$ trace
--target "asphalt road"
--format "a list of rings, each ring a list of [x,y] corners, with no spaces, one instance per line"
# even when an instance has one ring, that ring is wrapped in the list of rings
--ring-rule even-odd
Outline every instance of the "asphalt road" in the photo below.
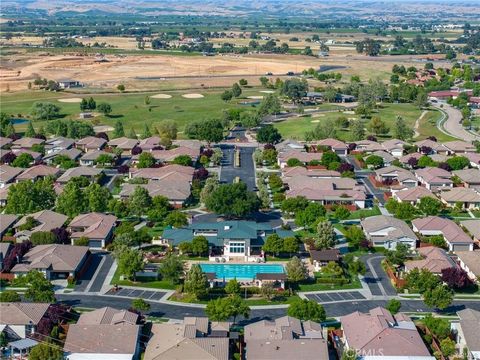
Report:
[[[107,306],[118,308],[129,308],[132,300],[113,296],[73,295],[63,295],[57,295],[57,300],[72,306],[94,308],[99,308]],[[385,306],[388,301],[376,300],[365,300],[327,304],[324,305],[328,317],[335,317],[347,315],[355,311],[366,312],[378,306]],[[147,314],[151,316],[175,319],[183,319],[184,316],[205,316],[204,309],[178,305],[174,305],[150,302],[151,307]],[[241,323],[253,322],[265,319],[274,319],[286,315],[287,308],[271,309],[252,310],[249,319]],[[432,311],[420,300],[401,300],[402,306],[401,311],[407,312],[428,311]],[[446,309],[446,312],[451,313],[467,308],[471,308],[480,311],[480,301],[455,301],[453,305]]]
[[[444,130],[452,136],[465,141],[470,142],[474,140],[480,140],[480,136],[472,134],[466,130],[462,125],[462,115],[460,111],[449,105],[445,103],[442,103],[442,109],[439,103],[432,104],[437,108],[444,110],[448,117],[443,124]]]
[[[93,282],[90,287],[89,292],[98,292],[100,291],[105,280],[113,264],[114,260],[112,255],[110,254],[102,254],[105,258],[105,260],[102,264],[95,279],[92,280]]]
[[[248,190],[253,191],[255,186],[255,168],[253,160],[253,153],[255,149],[252,147],[237,147],[240,151],[240,166],[235,168],[234,163],[235,146],[222,144],[220,147],[223,153],[223,157],[221,163],[220,178],[220,182],[225,183],[233,183],[237,175],[247,186]]]
[[[371,291],[372,295],[377,296],[395,296],[397,293],[390,280],[380,264],[385,257],[376,254],[361,256],[362,261],[367,264],[366,268],[367,270],[364,276],[364,278]]]

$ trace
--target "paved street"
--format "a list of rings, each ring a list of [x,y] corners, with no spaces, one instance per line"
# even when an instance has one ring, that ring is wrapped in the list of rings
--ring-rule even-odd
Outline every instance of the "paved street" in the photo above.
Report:
[[[225,183],[233,183],[236,177],[239,177],[241,181],[245,183],[251,192],[255,187],[255,168],[253,160],[253,153],[255,149],[252,147],[237,147],[240,151],[240,166],[235,168],[234,163],[235,145],[222,144],[220,147],[223,152],[223,157],[221,163],[220,178],[220,182]]]
[[[447,114],[447,118],[443,124],[444,129],[448,134],[452,136],[465,141],[470,142],[474,140],[480,140],[480,136],[471,133],[465,129],[462,125],[462,115],[460,111],[445,103],[440,104],[435,102],[433,105],[438,108],[442,110]],[[441,109],[439,105],[443,105]],[[441,128],[442,124],[439,124]]]
[[[384,257],[380,255],[373,254],[360,257],[366,264],[367,271],[364,276],[364,279],[368,286],[373,296],[395,296],[397,293],[395,289],[392,285],[388,277],[382,267],[381,263]]]
[[[88,268],[86,272],[82,274],[78,280],[77,279],[77,284],[75,288],[75,291],[80,292],[86,291],[87,287],[90,283],[96,271],[102,260],[103,256],[101,253],[92,253],[90,257],[90,263],[88,264]]]
[[[352,291],[350,292],[327,292],[315,294],[309,294],[305,296],[309,299],[316,301],[320,303],[328,303],[341,301],[364,300],[367,298],[358,291]]]
[[[107,253],[95,253],[90,256],[93,256],[93,262],[88,271],[75,288],[75,292],[100,292],[103,284],[106,278],[108,273],[112,266],[114,262],[112,255]]]
[[[124,297],[135,298],[142,298],[146,300],[160,300],[167,292],[160,291],[156,290],[151,290],[153,291],[139,289],[129,288],[122,288],[117,291],[110,289],[105,295]]]

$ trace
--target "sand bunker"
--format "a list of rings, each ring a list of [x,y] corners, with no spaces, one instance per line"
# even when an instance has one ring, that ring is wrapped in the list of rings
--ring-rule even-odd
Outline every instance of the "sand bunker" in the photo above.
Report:
[[[80,103],[82,100],[82,98],[64,98],[62,99],[58,99],[59,102],[70,103]]]
[[[151,97],[151,98],[160,99],[170,99],[172,96],[168,94],[157,94],[152,96]]]
[[[188,94],[183,94],[182,97],[189,99],[195,99],[201,98],[205,97],[201,94],[195,93],[190,93]]]
[[[263,90],[259,92],[269,94],[275,93],[275,91],[271,90]]]
[[[312,120],[311,123],[318,123],[321,121],[319,120]]]
[[[249,96],[246,98],[251,99],[263,99],[263,96]]]
[[[95,133],[104,132],[114,131],[114,128],[110,126],[102,125],[98,125],[100,126],[94,126],[93,128]]]

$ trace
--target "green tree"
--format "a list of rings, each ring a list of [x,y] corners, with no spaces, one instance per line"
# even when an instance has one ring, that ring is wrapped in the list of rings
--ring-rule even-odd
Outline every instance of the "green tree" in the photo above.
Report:
[[[315,300],[300,299],[293,302],[289,307],[287,311],[288,315],[304,321],[310,320],[316,322],[320,322],[325,321],[326,317],[326,313],[322,305],[318,304]]]
[[[56,241],[56,237],[52,232],[48,231],[38,231],[31,234],[30,239],[30,240],[34,246],[35,245],[54,244]]]
[[[268,94],[262,101],[258,107],[257,113],[261,116],[263,116],[271,114],[276,114],[280,113],[281,109],[281,103],[278,97],[274,94]]]
[[[282,251],[283,251],[284,245],[284,240],[277,234],[270,234],[266,239],[264,244],[262,248],[265,252],[270,253],[277,255]]]
[[[417,167],[421,168],[430,167],[435,167],[437,164],[432,158],[426,155],[424,155],[419,158],[417,163]]]
[[[112,136],[113,138],[117,138],[125,136],[124,128],[122,122],[117,120],[114,126],[114,130]]]
[[[125,89],[125,85],[121,84],[120,84],[118,85],[117,86],[117,90],[121,92],[124,92],[126,88]]]
[[[191,166],[192,164],[192,160],[190,156],[188,155],[180,155],[174,158],[173,163],[174,164],[185,166]]]
[[[69,181],[65,186],[63,191],[57,199],[56,206],[56,210],[61,213],[66,215],[71,218],[72,218],[81,213],[86,211],[87,207],[87,200],[85,197],[84,191],[80,187],[77,182],[73,181]]]
[[[176,228],[179,228],[183,226],[186,226],[188,223],[187,215],[184,213],[180,211],[175,210],[175,211],[170,212],[165,219],[164,223],[167,225],[172,226]]]
[[[45,278],[44,274],[39,271],[35,270],[30,270],[25,276],[25,280],[28,285],[28,288],[25,293],[25,298],[30,301],[35,302],[55,303],[54,291],[54,287],[49,280]]]
[[[219,185],[216,189],[211,192],[210,196],[206,199],[205,204],[208,209],[216,213],[229,217],[243,217],[259,209],[260,202],[255,193],[248,191],[245,183],[236,183],[234,184],[225,184]]]
[[[205,297],[207,293],[208,286],[208,281],[206,276],[203,272],[199,264],[193,264],[188,272],[187,272],[184,284],[184,291],[190,294],[197,299]]]
[[[257,131],[257,141],[261,143],[265,143],[274,144],[278,143],[281,139],[281,136],[277,129],[271,125],[266,125],[262,127]]]
[[[36,120],[50,120],[54,118],[59,116],[60,109],[61,108],[56,105],[52,103],[48,102],[37,102],[33,104],[33,106],[31,112],[32,117]]]
[[[16,292],[12,290],[5,290],[0,293],[0,302],[20,302],[21,300],[21,299],[20,295]]]
[[[242,78],[242,79],[239,80],[239,85],[243,86],[243,87],[248,85],[248,81],[247,80]]]
[[[46,342],[43,342],[36,345],[30,349],[28,357],[31,360],[64,360],[64,355],[63,350],[55,344]]]
[[[131,139],[136,139],[138,138],[134,128],[132,127],[130,130],[130,131],[127,137]]]
[[[178,284],[182,275],[184,271],[184,262],[177,256],[173,254],[168,254],[162,262],[159,267],[159,272],[163,280],[168,281],[173,284]]]
[[[157,130],[161,138],[167,138],[173,140],[177,139],[178,128],[174,120],[164,120],[158,125],[157,126]]]
[[[282,201],[281,209],[283,213],[290,215],[306,209],[306,207],[309,205],[309,201],[304,197],[291,197],[293,198],[288,198]]]
[[[380,168],[384,166],[384,162],[383,158],[377,155],[371,155],[367,157],[365,161],[366,165],[368,165],[376,169]]]
[[[308,275],[308,270],[306,266],[302,260],[295,256],[286,264],[286,271],[287,277],[290,282],[294,283],[302,281],[306,279]]]
[[[29,121],[27,127],[27,128],[24,135],[26,136],[24,137],[34,137],[36,134],[35,130],[33,126],[32,121]]]
[[[281,94],[291,99],[295,103],[301,100],[305,95],[308,90],[308,84],[305,79],[299,80],[301,79],[292,78],[294,79],[287,79],[283,84],[281,90]]]
[[[310,202],[304,210],[297,211],[295,218],[295,224],[299,226],[310,228],[314,226],[318,221],[326,215],[326,210],[324,206],[320,204],[314,202]]]
[[[390,129],[387,127],[386,123],[376,116],[374,116],[370,122],[367,127],[369,131],[377,135],[384,135],[388,133]]]
[[[141,138],[144,139],[148,138],[152,136],[152,134],[150,130],[150,129],[146,123],[144,125],[143,133],[142,131]]]
[[[102,166],[106,166],[114,164],[114,158],[112,155],[108,154],[100,154],[95,161],[95,164],[98,165]]]
[[[112,108],[110,104],[106,103],[101,103],[97,106],[97,110],[103,114],[104,116],[108,116],[112,111]]]
[[[455,354],[456,352],[456,345],[454,341],[453,340],[449,338],[444,338],[440,343],[440,347],[443,355],[447,357],[447,358]]]
[[[338,220],[343,220],[347,219],[350,215],[350,210],[349,210],[344,206],[339,206],[335,209],[334,214],[335,218],[340,219]]]
[[[150,304],[143,299],[141,298],[137,298],[131,301],[131,308],[138,311],[143,312],[148,311],[150,308]]]
[[[351,129],[351,138],[353,141],[357,141],[365,139],[365,128],[363,122],[360,120],[356,120],[352,122]]]
[[[235,323],[236,317],[240,315],[244,317],[244,318],[248,318],[250,314],[250,309],[246,303],[238,296],[230,296],[232,297],[219,298],[208,302],[205,311],[208,317],[212,321],[225,321],[232,317],[233,317],[233,323]]]
[[[233,296],[236,295],[240,294],[241,291],[241,287],[239,283],[236,279],[230,279],[225,286],[225,292],[228,294]]]
[[[107,208],[108,208],[108,204],[112,197],[110,192],[107,187],[104,187],[96,183],[92,183],[85,190],[85,197],[87,202],[89,211],[94,212],[106,212]]]
[[[431,290],[437,287],[440,283],[439,277],[432,273],[427,269],[422,269],[420,271],[417,267],[408,272],[405,278],[407,282],[407,285],[411,292],[417,292],[421,294],[425,293],[427,290]]]
[[[226,102],[230,101],[233,97],[233,94],[231,90],[225,90],[221,95],[221,99]]]
[[[34,160],[31,154],[27,153],[23,153],[21,154],[15,158],[11,165],[14,167],[26,168],[30,167]]]
[[[447,286],[443,285],[439,285],[434,288],[426,290],[423,294],[424,302],[427,306],[438,309],[442,310],[446,308],[453,303],[453,293]]]
[[[336,243],[336,236],[335,231],[331,223],[327,220],[323,221],[320,221],[317,226],[317,237],[315,240],[315,248],[318,250],[333,248]]]
[[[406,122],[404,120],[401,116],[397,116],[394,129],[393,128],[394,137],[401,140],[405,140],[409,139],[413,136],[414,132],[412,128],[407,126]]]
[[[285,237],[283,241],[283,251],[290,254],[290,255],[293,253],[297,253],[299,248],[298,239],[295,237]]]
[[[148,190],[141,186],[137,186],[129,197],[128,202],[128,207],[131,214],[136,216],[140,216],[146,214],[150,208],[152,204],[152,199],[149,194]]]
[[[231,90],[233,97],[238,97],[242,94],[242,90],[238,83],[234,83]]]
[[[8,190],[7,199],[7,205],[5,209],[5,213],[12,214],[24,214],[33,213],[38,211],[52,208],[55,202],[56,195],[53,187],[53,183],[51,179],[45,178],[47,179],[38,180],[34,182],[26,181],[11,185]]]
[[[140,271],[144,268],[143,256],[142,252],[136,249],[125,247],[118,253],[117,258],[118,268],[120,273],[130,279],[136,280],[136,272]]]
[[[450,158],[446,161],[450,168],[455,171],[456,170],[461,170],[470,166],[470,162],[467,157],[461,156],[455,156]]]
[[[408,254],[409,248],[407,245],[402,243],[398,243],[395,249],[396,250],[390,250],[387,254],[387,260],[392,264],[399,265],[403,265],[405,261]]]
[[[398,313],[401,307],[401,303],[399,300],[395,299],[392,299],[387,303],[386,308],[392,315],[394,315]]]
[[[275,296],[276,292],[276,290],[273,283],[270,283],[266,282],[268,283],[263,283],[260,290],[261,295],[268,300],[270,300]]]
[[[153,156],[150,152],[142,152],[139,156],[137,166],[137,168],[149,168],[154,166],[156,162],[155,158]]]
[[[427,196],[425,196],[420,199],[417,205],[418,208],[420,212],[426,216],[433,216],[438,215],[442,208],[443,207],[441,201],[433,197]]]
[[[207,238],[204,236],[197,236],[192,239],[191,246],[192,253],[199,256],[206,255],[208,252],[209,247]]]
[[[305,164],[298,159],[296,158],[291,158],[287,160],[287,166],[290,167],[295,167],[302,166]]]

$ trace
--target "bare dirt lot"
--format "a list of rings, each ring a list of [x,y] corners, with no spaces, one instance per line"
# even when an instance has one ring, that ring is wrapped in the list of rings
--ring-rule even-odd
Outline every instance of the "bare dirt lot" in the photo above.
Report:
[[[106,56],[107,62],[98,62],[94,55],[71,54],[53,55],[43,52],[26,53],[22,51],[12,55],[4,56],[0,69],[1,91],[11,91],[26,90],[28,83],[38,77],[56,80],[68,78],[80,81],[90,88],[106,88],[111,89],[122,83],[130,90],[163,89],[179,89],[229,86],[243,76],[252,84],[258,83],[258,77],[270,72],[275,76],[282,76],[291,71],[298,73],[305,69],[323,66],[339,66],[338,71],[348,77],[354,74],[366,79],[376,77],[387,79],[394,63],[409,65],[424,66],[413,56],[381,57],[371,58],[342,51],[333,50],[329,57],[319,58],[295,55],[256,54],[242,55],[229,55],[209,57],[203,56],[148,55],[110,55]]]

